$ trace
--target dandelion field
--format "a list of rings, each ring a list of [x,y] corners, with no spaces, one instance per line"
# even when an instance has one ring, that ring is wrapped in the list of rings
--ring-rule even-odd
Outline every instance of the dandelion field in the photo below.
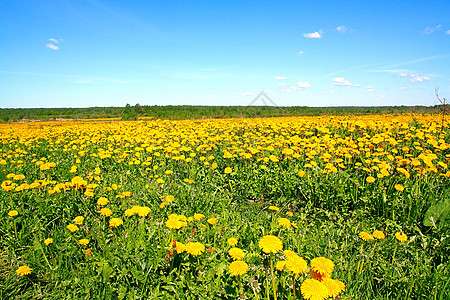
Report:
[[[450,197],[450,128],[438,114],[405,114],[401,115],[343,116],[185,120],[110,121],[96,120],[0,124],[0,180],[0,299],[372,299],[450,299],[449,239]]]

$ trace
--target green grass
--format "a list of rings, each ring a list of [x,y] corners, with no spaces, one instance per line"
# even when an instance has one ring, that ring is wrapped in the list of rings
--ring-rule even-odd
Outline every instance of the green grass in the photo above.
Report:
[[[226,241],[232,236],[238,239],[237,247],[246,251],[245,261],[251,266],[249,272],[242,276],[242,298],[251,299],[272,299],[272,288],[266,289],[269,257],[258,248],[258,241],[267,234],[280,236],[284,248],[294,251],[309,263],[315,257],[327,257],[336,264],[332,276],[346,284],[342,299],[450,299],[449,226],[443,219],[430,228],[423,225],[424,215],[430,207],[449,196],[450,184],[443,168],[419,176],[417,170],[407,167],[411,174],[410,179],[397,172],[395,161],[390,175],[368,184],[366,177],[378,174],[371,168],[377,163],[368,162],[365,153],[377,154],[376,147],[360,146],[361,152],[350,159],[333,153],[332,161],[341,156],[346,167],[325,174],[327,161],[319,157],[331,149],[304,145],[296,159],[282,153],[283,149],[296,146],[289,138],[296,135],[325,145],[326,135],[303,124],[280,126],[281,120],[273,119],[255,124],[194,122],[185,123],[139,122],[72,124],[38,126],[16,124],[12,132],[2,128],[0,181],[10,180],[17,183],[41,181],[41,186],[20,191],[0,190],[0,299],[238,299],[238,281],[227,272],[231,262]],[[391,129],[401,143],[394,146],[386,141],[379,144],[390,151],[397,149],[403,158],[415,158],[428,149],[437,155],[437,161],[448,162],[449,148],[439,151],[424,139],[416,136],[419,126],[425,130],[428,138],[449,142],[449,126],[442,131],[429,129],[434,124],[425,117],[412,122],[403,121]],[[163,224],[172,213],[190,216],[200,212],[207,217],[174,231],[174,239],[184,243],[195,241],[203,243],[207,250],[197,258],[185,253],[177,254],[170,251],[170,230]],[[258,133],[281,143],[273,151],[263,150],[249,159],[239,156],[224,158],[224,151],[262,145]],[[383,128],[368,128],[351,131],[330,123],[332,139],[348,137],[354,140],[384,132]],[[276,271],[277,299],[292,299],[292,273]],[[97,199],[107,197],[114,217],[120,217],[125,223],[116,229],[108,226],[109,217],[99,215]],[[193,153],[192,161],[175,160],[167,147],[175,141],[192,149],[182,152],[188,157]],[[92,188],[93,196],[86,195],[86,187],[61,187],[77,175],[98,186]],[[134,205],[151,207],[149,217],[124,216],[124,211]],[[361,231],[371,232],[382,229],[387,238],[365,242],[359,236]],[[78,231],[70,232],[66,227],[77,215],[85,218]],[[297,228],[281,228],[276,221],[282,216],[297,224]],[[20,265],[28,265],[33,269],[31,275],[19,276],[15,272]],[[40,170],[37,161],[55,162],[56,166],[49,170]],[[395,232],[406,232],[409,241],[402,243],[395,238]],[[297,299],[301,299],[300,284],[308,275],[297,277]],[[168,194],[176,199],[161,209],[160,205]],[[26,175],[24,181],[7,178],[9,173]],[[111,157],[99,158],[99,149],[110,150]],[[89,240],[87,247],[77,244],[82,237]],[[280,161],[262,160],[274,153]],[[20,213],[15,218],[7,215],[13,208]],[[206,220],[213,217],[219,222],[212,227]],[[319,152],[311,158],[306,153],[313,148]],[[275,261],[286,259],[281,252],[275,255]],[[133,192],[131,197],[116,197],[124,192]],[[50,236],[55,241],[47,246],[43,241]],[[280,212],[269,210],[270,205],[279,206]],[[395,184],[402,184],[404,191],[395,190]],[[310,168],[304,166],[313,161],[318,165]],[[223,172],[227,166],[232,168],[230,175]],[[77,165],[77,173],[69,172],[73,165]],[[411,150],[402,154],[404,146],[409,146]],[[162,148],[146,150],[149,145]],[[300,170],[306,171],[302,178],[298,174]],[[113,183],[119,186],[117,190],[111,189]],[[85,255],[88,248],[93,255]],[[189,135],[181,140],[182,133]],[[59,192],[54,190],[61,183]]]

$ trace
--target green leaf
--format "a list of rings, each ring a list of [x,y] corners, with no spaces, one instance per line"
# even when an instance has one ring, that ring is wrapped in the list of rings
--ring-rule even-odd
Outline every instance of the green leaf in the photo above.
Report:
[[[434,226],[437,222],[441,220],[441,221],[446,219],[450,217],[450,198],[449,198],[442,200],[437,203],[429,208],[425,214],[423,222],[424,226]]]

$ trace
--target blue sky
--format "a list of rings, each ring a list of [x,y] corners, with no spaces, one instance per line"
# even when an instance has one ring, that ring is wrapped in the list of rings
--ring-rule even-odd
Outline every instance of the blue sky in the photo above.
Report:
[[[24,0],[0,0],[0,107],[76,107],[142,105],[248,105],[263,89],[278,106],[411,105],[437,105],[434,89],[438,86],[441,97],[450,98],[450,1],[185,1],[178,1]]]

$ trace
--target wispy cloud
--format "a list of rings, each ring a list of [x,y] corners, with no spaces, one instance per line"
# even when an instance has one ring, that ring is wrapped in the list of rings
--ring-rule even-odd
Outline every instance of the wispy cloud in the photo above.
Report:
[[[448,31],[444,32],[448,35],[450,35],[450,30],[446,30]]]
[[[312,33],[305,33],[304,32],[303,37],[308,38],[321,38],[323,33],[323,32],[324,31],[320,30]]]
[[[311,87],[311,84],[308,82],[298,82],[297,84],[300,89],[309,88]]]
[[[297,55],[297,56],[301,56],[304,55],[304,51],[299,51]]]
[[[442,25],[438,25],[435,27],[427,27],[422,31],[425,35],[433,33],[436,31],[441,29],[442,27]]]
[[[287,77],[277,76],[273,78],[276,80],[285,80],[289,78]]]
[[[56,51],[57,50],[59,50],[59,47],[53,44],[53,43],[49,43],[45,45],[46,47]]]
[[[338,31],[340,33],[346,33],[348,29],[346,26],[343,25],[341,26],[336,27],[335,31]]]
[[[374,90],[372,86],[366,86],[367,91],[371,92],[375,91]]]
[[[406,61],[389,65],[382,67],[381,67],[377,70],[382,70],[395,68],[395,67],[408,65],[426,61],[432,60],[448,56],[449,54],[450,53],[446,53],[446,54],[431,56]]]
[[[61,41],[63,40],[61,39],[49,38],[50,43],[46,44],[45,46],[50,49],[55,50],[55,51],[61,49],[55,44],[57,44]]]
[[[399,77],[404,77],[409,78],[410,82],[422,82],[431,80],[431,78],[427,76],[422,76],[419,74],[413,74],[401,73],[397,75],[401,76]]]
[[[336,86],[347,87],[352,86],[357,87],[361,86],[358,84],[354,84],[344,79],[346,78],[343,77],[335,77],[332,82],[332,84]]]

